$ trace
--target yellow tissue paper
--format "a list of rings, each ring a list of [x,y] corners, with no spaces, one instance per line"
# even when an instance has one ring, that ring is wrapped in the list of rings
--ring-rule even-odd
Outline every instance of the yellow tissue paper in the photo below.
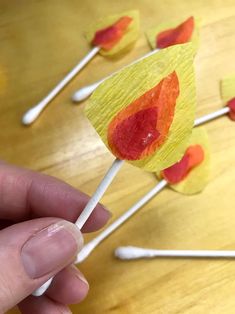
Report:
[[[86,30],[85,36],[89,43],[91,43],[93,39],[96,32],[97,31],[101,29],[105,28],[113,24],[118,21],[121,17],[126,16],[130,17],[133,19],[129,26],[128,26],[127,30],[123,36],[117,44],[111,49],[106,51],[107,50],[102,49],[100,50],[100,54],[104,56],[117,56],[129,51],[133,46],[137,39],[139,35],[139,12],[136,10],[131,10],[133,11],[128,11],[113,15],[109,16],[108,16],[97,21],[88,27],[87,32]]]
[[[230,100],[235,97],[235,74],[228,76],[221,80],[220,86],[221,98],[226,102]]]
[[[85,113],[88,118],[105,144],[109,149],[107,134],[109,124],[118,113],[146,92],[158,84],[161,80],[174,71],[176,72],[179,81],[180,93],[176,101],[174,117],[166,140],[153,154],[143,159],[128,162],[145,170],[153,172],[161,170],[170,166],[181,159],[187,146],[189,138],[191,134],[194,122],[196,102],[193,61],[193,57],[194,53],[190,43],[180,45],[176,45],[162,50],[135,64],[125,68],[102,83],[95,91],[92,95],[85,109]]]

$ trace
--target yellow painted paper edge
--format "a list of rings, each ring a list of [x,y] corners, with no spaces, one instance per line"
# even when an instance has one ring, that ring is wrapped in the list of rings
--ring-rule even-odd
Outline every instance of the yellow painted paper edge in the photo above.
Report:
[[[235,74],[228,76],[221,80],[220,85],[221,98],[226,102],[230,100],[235,97]]]

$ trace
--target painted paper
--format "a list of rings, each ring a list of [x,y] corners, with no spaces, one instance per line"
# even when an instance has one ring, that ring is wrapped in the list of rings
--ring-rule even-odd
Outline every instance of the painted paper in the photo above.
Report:
[[[119,157],[109,144],[108,134],[110,125],[120,113],[126,110],[130,104],[137,103],[139,98],[159,84],[163,80],[175,73],[179,86],[179,95],[176,97],[174,109],[173,119],[167,132],[167,136],[160,145],[153,150],[150,155],[140,155],[138,160],[129,160],[125,159],[133,165],[152,172],[164,169],[168,167],[180,159],[185,151],[194,123],[196,101],[193,62],[194,53],[190,44],[184,44],[182,45],[177,45],[164,49],[133,65],[123,69],[101,84],[92,95],[85,109],[85,113],[90,121],[105,144],[118,159]],[[141,104],[139,108],[136,112],[141,111]],[[172,87],[168,94],[172,94]],[[138,127],[143,128],[143,124]]]

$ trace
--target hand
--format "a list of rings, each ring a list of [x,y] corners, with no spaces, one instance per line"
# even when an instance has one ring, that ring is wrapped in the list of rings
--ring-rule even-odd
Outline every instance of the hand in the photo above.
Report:
[[[1,162],[0,167],[0,281],[0,313],[3,313],[17,304],[23,314],[52,314],[71,313],[66,304],[77,303],[85,297],[89,288],[88,284],[81,272],[72,264],[83,243],[82,235],[78,228],[73,224],[88,201],[88,197],[70,186],[54,178],[24,169],[17,168]],[[90,232],[99,229],[106,223],[110,216],[109,212],[100,205],[98,205],[83,228],[81,232]],[[55,274],[57,274],[45,295],[38,297],[29,296],[34,290]]]

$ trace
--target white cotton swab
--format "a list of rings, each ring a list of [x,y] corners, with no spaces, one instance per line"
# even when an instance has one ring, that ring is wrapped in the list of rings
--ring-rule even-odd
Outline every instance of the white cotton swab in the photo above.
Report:
[[[75,224],[81,229],[84,224],[105,192],[124,162],[123,160],[116,159],[110,168],[101,182],[93,196],[92,196],[81,214]],[[87,247],[87,249],[81,251],[80,253],[83,251],[81,255],[79,253],[76,261],[80,262],[86,258],[94,248],[96,246],[106,237],[115,230],[142,206],[155,195],[164,188],[167,184],[165,180],[161,180],[158,185],[134,205],[129,210],[129,214],[121,218],[121,216],[119,222],[113,223],[113,227],[109,229],[109,230],[105,236],[103,235],[101,240],[98,240],[97,244],[94,247],[94,244],[91,244],[89,249],[89,244],[85,245],[84,248]],[[229,112],[229,108],[225,107],[213,113],[211,113],[195,120],[194,126],[198,126],[202,124],[212,120],[225,114]],[[47,289],[51,285],[52,278],[51,278],[38,289],[33,292],[33,296],[41,296]],[[88,253],[85,251],[88,250]],[[83,253],[84,257],[82,257]]]
[[[229,113],[230,109],[230,108],[226,106],[226,107],[220,109],[216,111],[203,116],[196,119],[194,123],[194,126],[197,126],[213,120],[226,114]]]
[[[75,223],[77,227],[81,230],[81,229],[89,217],[107,189],[116,175],[120,169],[124,162],[123,160],[116,159],[108,171],[95,192],[80,215]],[[39,288],[35,290],[32,294],[34,296],[41,296],[47,289],[49,287],[51,283],[53,278],[51,278],[46,282]]]
[[[166,180],[161,180],[161,181],[143,197],[122,215],[110,225],[94,239],[87,243],[79,253],[77,257],[77,259],[75,263],[80,263],[85,260],[88,256],[94,249],[97,245],[98,245],[107,237],[125,222],[133,215],[150,200],[155,196],[168,184]]]
[[[124,162],[124,160],[116,159],[113,163],[112,165],[99,185],[97,189],[85,207],[75,223],[78,228],[81,229],[91,214],[98,203],[109,186],[120,169]]]
[[[161,49],[156,49],[146,54],[140,58],[125,66],[123,68],[100,80],[99,81],[87,86],[83,87],[77,91],[73,94],[72,99],[75,102],[80,102],[84,100],[90,96],[100,84],[117,73],[121,70],[135,64],[136,63],[154,54],[160,50]]]
[[[175,257],[180,258],[235,258],[235,251],[205,250],[164,250],[148,249],[139,247],[129,246],[123,246],[125,247],[120,247],[116,249],[114,253],[116,257],[122,260],[133,260],[137,259],[146,258],[167,257],[171,258]]]
[[[30,109],[23,115],[22,119],[22,123],[25,125],[29,125],[33,123],[39,116],[41,113],[45,108],[66,85],[79,73],[99,51],[101,47],[94,47],[73,69],[57,84],[45,98],[36,105]]]

